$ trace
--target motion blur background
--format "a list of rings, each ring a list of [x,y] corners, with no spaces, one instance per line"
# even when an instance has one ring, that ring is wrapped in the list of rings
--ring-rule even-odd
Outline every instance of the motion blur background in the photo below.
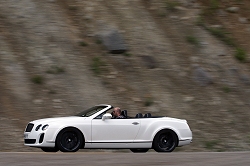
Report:
[[[0,139],[0,151],[40,151],[40,150],[23,146],[23,132],[28,122],[35,119],[52,117],[73,115],[93,105],[105,103],[114,105],[128,110],[128,115],[133,117],[137,113],[148,113],[186,119],[193,132],[193,143],[185,147],[177,148],[176,151],[237,151],[250,150],[250,59],[249,55],[250,51],[250,1],[246,0],[42,0],[1,0],[0,5]]]

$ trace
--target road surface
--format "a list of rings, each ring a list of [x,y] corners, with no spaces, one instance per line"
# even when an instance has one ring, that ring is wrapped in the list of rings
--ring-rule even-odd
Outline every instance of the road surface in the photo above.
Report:
[[[97,166],[101,165],[106,166],[106,165],[113,166],[140,166],[138,165],[145,166],[168,165],[175,166],[239,166],[250,166],[250,152],[184,152],[162,153],[151,152],[145,153],[132,153],[110,152],[88,152],[66,153],[62,153],[60,152],[56,153],[34,152],[36,153],[26,152],[0,152],[0,166],[73,166],[71,165],[78,166],[82,165],[87,166]]]

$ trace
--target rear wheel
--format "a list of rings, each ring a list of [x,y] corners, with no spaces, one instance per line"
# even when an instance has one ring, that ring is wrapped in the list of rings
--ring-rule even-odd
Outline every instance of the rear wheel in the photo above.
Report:
[[[163,130],[159,132],[158,132],[155,137],[153,143],[153,147],[155,151],[160,152],[172,152],[174,150],[178,143],[178,138],[176,134],[171,130]]]
[[[83,137],[81,133],[78,129],[74,128],[65,128],[67,129],[63,129],[58,135],[56,140],[56,144],[59,150],[63,152],[75,152],[79,150],[82,146],[83,142]]]
[[[138,149],[134,148],[133,149],[129,149],[134,153],[145,153],[150,149],[143,148],[139,148],[141,149],[137,148]]]
[[[60,149],[56,148],[45,147],[40,148],[45,152],[58,152],[59,150]]]

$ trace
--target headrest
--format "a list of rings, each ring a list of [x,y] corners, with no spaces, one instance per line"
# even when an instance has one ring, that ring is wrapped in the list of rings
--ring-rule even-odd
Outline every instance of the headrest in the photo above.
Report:
[[[151,118],[151,113],[146,113],[144,116],[144,118]]]
[[[135,118],[142,118],[144,116],[140,113],[136,114]]]
[[[121,113],[121,115],[124,115],[122,116],[127,117],[127,110],[123,110]]]

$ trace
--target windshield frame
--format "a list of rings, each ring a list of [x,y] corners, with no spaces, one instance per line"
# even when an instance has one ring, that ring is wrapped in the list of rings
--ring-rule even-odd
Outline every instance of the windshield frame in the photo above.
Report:
[[[84,117],[90,117],[96,114],[98,114],[98,115],[105,111],[109,110],[109,109],[113,108],[113,106],[107,105],[96,105],[96,106],[89,108],[75,115],[75,116]]]

